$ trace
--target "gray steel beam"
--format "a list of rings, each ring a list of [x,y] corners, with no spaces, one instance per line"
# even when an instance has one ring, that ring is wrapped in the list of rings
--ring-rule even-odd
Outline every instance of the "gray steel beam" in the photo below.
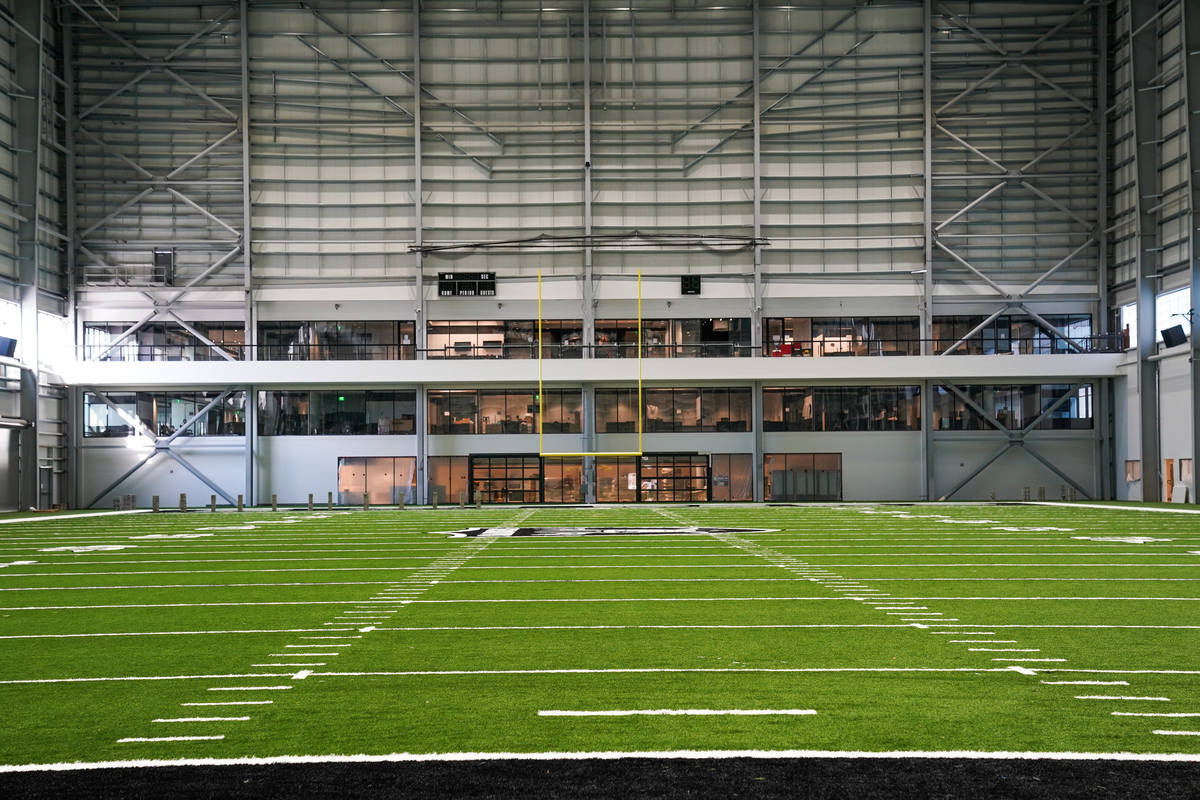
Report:
[[[798,49],[767,70],[758,73],[733,97],[719,103],[705,113],[695,122],[671,138],[672,148],[689,134],[703,127],[704,124],[738,100],[757,91],[761,82],[780,70],[818,44],[834,31],[857,14],[859,8],[855,7],[824,30],[819,32]],[[755,24],[755,31],[759,31],[759,26]]]
[[[1160,432],[1158,422],[1158,396],[1157,363],[1150,358],[1156,354],[1156,282],[1159,271],[1158,220],[1147,204],[1159,193],[1159,93],[1149,86],[1158,71],[1158,36],[1156,27],[1150,24],[1157,3],[1126,0],[1125,13],[1129,32],[1140,31],[1129,38],[1134,135],[1136,234],[1137,339],[1138,407],[1142,466],[1142,500],[1154,502],[1161,499]]]
[[[923,115],[923,209],[924,265],[920,319],[921,354],[933,355],[934,248],[932,150],[934,115],[932,104],[932,7],[934,0],[924,0],[922,5]],[[923,499],[930,500],[935,497],[933,418],[933,382],[926,382],[922,396],[922,441],[923,445],[922,478]]]
[[[15,124],[16,210],[20,216],[16,232],[16,262],[20,323],[20,359],[29,368],[20,370],[19,417],[30,424],[12,434],[17,439],[18,457],[12,472],[16,477],[15,496],[19,510],[34,508],[38,503],[38,385],[40,381],[38,306],[39,255],[38,210],[42,148],[41,126],[43,118],[44,32],[44,0],[26,0],[16,4],[15,17],[26,30],[34,32],[36,38],[16,37],[13,47],[15,51],[15,80],[27,93],[11,96]]]
[[[1195,313],[1200,306],[1200,203],[1200,121],[1194,116],[1200,113],[1200,10],[1195,3],[1183,3],[1181,7],[1184,47],[1180,57],[1184,60],[1184,76],[1187,102],[1185,116],[1188,139],[1188,172],[1191,182],[1190,195],[1189,236],[1190,286],[1191,308],[1188,316],[1191,353],[1189,357],[1192,412],[1192,431],[1191,452],[1193,468],[1191,502],[1200,504],[1200,481],[1196,480],[1196,469],[1200,460],[1200,314]]]
[[[244,320],[243,341],[245,345],[243,358],[250,361],[258,360],[256,317],[253,293],[253,206],[251,190],[251,139],[250,135],[251,113],[248,13],[249,0],[239,0],[239,35],[241,94],[240,118],[238,128],[241,135],[242,199],[242,230],[240,248],[243,261],[243,280]],[[253,474],[253,444],[248,419],[246,429],[246,495],[252,498]],[[247,394],[247,416],[252,409]]]
[[[413,135],[414,225],[414,333],[415,357],[424,360],[427,338],[424,292],[423,214],[423,159],[421,113],[421,41],[420,20],[421,0],[412,0],[411,15],[413,112],[412,117]],[[427,407],[426,391],[424,385],[417,387],[416,398],[416,499],[418,503],[428,502]]]
[[[591,0],[582,0],[582,77],[580,83],[583,96],[582,114],[583,162],[583,230],[585,238],[583,248],[582,301],[583,338],[585,345],[584,358],[594,357],[596,304],[595,291],[593,232],[592,141],[592,97],[593,89],[591,55]],[[585,440],[585,451],[595,451],[595,387],[589,384],[583,387],[583,404]],[[587,502],[596,502],[596,456],[584,456],[582,470]]]
[[[753,198],[752,207],[754,243],[751,250],[753,275],[753,305],[751,317],[751,342],[755,356],[761,353],[762,337],[763,280],[762,267],[762,167],[761,126],[762,120],[761,97],[761,16],[759,0],[753,0],[752,13],[752,117],[753,131],[752,154],[752,188]]]
[[[781,104],[801,93],[807,87],[817,81],[842,61],[854,54],[857,50],[869,42],[877,33],[872,32],[857,41],[843,52],[826,60],[811,74],[789,90],[768,107],[756,113],[755,121],[761,116],[772,112]],[[736,137],[752,129],[755,123],[746,123],[724,136],[706,150],[684,165],[683,170],[685,175],[709,156],[717,152]]]
[[[490,131],[454,105],[441,100],[429,90],[423,87],[417,76],[411,75],[389,60],[380,55],[370,48],[359,38],[343,30],[306,2],[300,2],[301,7],[306,9],[315,17],[390,71],[398,75],[412,86],[417,92],[416,103],[422,96],[462,120],[473,130],[486,137],[498,146],[503,147],[505,143],[503,139]],[[538,23],[540,37],[541,10],[539,9]]]
[[[583,187],[582,226],[585,239],[583,245],[582,301],[583,339],[587,346],[584,351],[585,358],[594,356],[591,346],[595,344],[595,319],[596,307],[594,279],[593,217],[592,158],[592,100],[590,0],[583,0],[582,45],[582,65],[583,75],[580,84],[583,95],[582,116],[582,134],[583,158],[582,175]]]

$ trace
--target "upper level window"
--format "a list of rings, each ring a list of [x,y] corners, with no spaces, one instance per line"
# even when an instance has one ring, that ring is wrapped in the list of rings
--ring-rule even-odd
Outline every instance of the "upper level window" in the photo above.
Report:
[[[538,320],[496,320],[486,321],[450,320],[436,320],[428,322],[427,357],[431,359],[460,358],[532,359],[538,357]],[[580,358],[582,354],[582,320],[541,320],[542,358]]]
[[[222,360],[223,356],[177,323],[150,323],[142,326],[135,332],[123,338],[120,337],[133,323],[84,323],[82,355],[82,360],[130,361],[199,361]],[[192,322],[188,324],[233,359],[242,359],[245,344],[244,325],[236,322]]]
[[[110,392],[101,397],[90,392],[83,394],[83,434],[87,439],[137,436],[140,427],[157,438],[176,434],[183,436],[218,436],[241,435],[245,434],[245,392],[234,392],[205,411],[211,402],[219,396],[219,392]],[[184,425],[201,411],[205,412],[190,425]]]
[[[918,317],[840,317],[836,318],[798,317],[782,317],[764,319],[763,355],[776,356],[811,356],[918,355],[921,351]]]
[[[763,389],[763,431],[810,432],[835,431],[898,431],[921,430],[920,386],[825,386],[769,387]]]
[[[259,352],[261,360],[411,360],[415,357],[414,322],[386,320],[346,320],[342,321],[272,321],[259,323]]]
[[[415,433],[415,392],[411,390],[377,390],[361,391],[324,390],[320,391],[262,391],[257,394],[259,435],[387,435]]]
[[[641,319],[642,356],[646,358],[667,357],[730,357],[751,355],[751,327],[749,318],[697,318],[693,319]],[[602,319],[595,322],[595,353],[597,358],[637,357],[638,319]]]
[[[933,325],[935,352],[941,353],[962,341],[951,353],[956,354],[1042,354],[1075,352],[1068,338],[1085,350],[1093,349],[1091,316],[1086,314],[1042,315],[1062,336],[1047,330],[1031,317],[1001,316],[976,331],[986,318],[979,316],[948,316],[935,318]]]
[[[579,389],[545,389],[540,399],[535,388],[523,389],[449,390],[428,392],[428,426],[430,434],[452,435],[495,434],[536,434],[539,409],[544,409],[543,433],[581,433],[582,394]]]
[[[1044,412],[1050,411],[1038,425],[1037,429],[1091,429],[1093,425],[1093,388],[1091,384],[1083,384],[1072,391],[1072,384],[1020,384],[1016,385],[969,385],[958,387],[971,401],[1007,429],[1020,430],[1032,425]],[[944,386],[937,386],[933,400],[933,424],[936,429],[949,430],[992,430],[996,427],[959,395]]]
[[[736,432],[749,431],[752,425],[751,392],[748,387],[722,387],[718,388],[643,388],[644,420],[644,432]],[[597,389],[596,394],[596,429],[598,433],[620,433],[637,432],[637,389]]]

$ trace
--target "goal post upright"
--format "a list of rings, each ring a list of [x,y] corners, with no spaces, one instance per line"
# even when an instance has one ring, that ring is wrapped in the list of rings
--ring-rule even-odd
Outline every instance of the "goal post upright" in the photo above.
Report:
[[[543,383],[543,351],[542,274],[539,269],[537,276],[537,341],[538,355],[537,431],[540,457],[635,457],[643,455],[643,375],[642,352],[642,296],[641,273],[639,268],[637,275],[637,391],[636,418],[637,448],[631,451],[591,451],[569,452],[546,452],[544,445],[544,439],[542,405]]]

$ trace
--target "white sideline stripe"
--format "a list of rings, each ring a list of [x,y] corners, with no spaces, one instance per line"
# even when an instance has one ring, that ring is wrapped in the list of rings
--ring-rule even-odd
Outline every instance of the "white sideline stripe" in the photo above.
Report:
[[[1074,508],[1091,508],[1115,511],[1133,511],[1190,514],[1200,514],[1200,511],[1196,510],[1136,506],[1120,506],[1083,503],[1068,503],[1048,501],[1034,501],[1032,505],[1065,507]]]
[[[536,714],[540,717],[608,717],[631,716],[752,716],[785,715],[799,716],[816,715],[818,711],[810,709],[644,709],[633,710],[539,710]]]
[[[1185,718],[1200,717],[1200,712],[1128,712],[1114,711],[1110,713],[1115,716],[1148,717]]]
[[[1124,696],[1102,695],[1082,695],[1074,697],[1075,699],[1092,700],[1110,700],[1133,701],[1154,701],[1169,702],[1170,698],[1166,697],[1148,696]]]
[[[1062,658],[1008,658],[992,658],[991,661],[1008,662],[1019,662],[1023,663],[1042,662],[1064,662],[1068,659]]]
[[[191,766],[247,766],[289,764],[426,762],[590,760],[657,759],[799,759],[832,758],[855,759],[869,758],[902,759],[998,759],[1002,760],[1200,762],[1200,754],[1184,753],[1128,753],[993,751],[848,751],[826,750],[669,750],[661,751],[581,751],[522,753],[498,752],[409,753],[344,755],[340,754],[221,758],[149,759],[10,765],[0,765],[0,773],[73,771],[77,770]]]
[[[318,629],[281,629],[176,631],[118,632],[77,633],[73,634],[35,634],[13,635],[0,635],[0,639],[44,639],[67,638],[116,637],[157,636],[190,635],[254,634],[309,632],[326,631],[325,627]],[[298,637],[302,638],[340,638],[338,637]]]
[[[165,742],[195,741],[212,740],[221,740],[225,738],[224,735],[209,735],[207,736],[182,736],[160,737],[131,737],[118,739],[116,743],[142,743]]]
[[[949,640],[949,643],[969,643],[974,644],[997,643],[1016,643],[1017,640],[1005,640],[983,639],[979,640],[973,639],[965,639],[961,640]]]
[[[1032,648],[968,648],[968,652],[1041,652],[1040,649]]]
[[[348,677],[510,675],[603,674],[751,673],[778,674],[795,673],[1003,673],[1022,668],[1016,667],[822,667],[800,668],[758,668],[752,667],[702,668],[632,667],[628,668],[581,668],[458,670],[371,671],[357,672],[313,672],[317,677]],[[132,676],[0,680],[0,685],[105,682],[122,682],[275,677],[291,678],[294,672],[223,675]],[[1050,671],[1170,675],[1200,675],[1198,670],[1100,670],[1060,669]],[[291,685],[207,687],[207,691],[291,690]]]
[[[267,655],[270,657],[333,657],[339,655],[339,653],[335,651],[333,652],[303,652],[281,653],[271,653]]]
[[[358,602],[354,601],[339,600],[335,601],[276,601],[254,602],[224,602],[190,603],[132,604],[108,604],[96,605],[0,607],[0,611],[70,610],[108,609],[115,608],[170,608],[193,607],[246,607],[271,606],[326,605],[337,605]]]
[[[65,514],[51,514],[20,518],[0,519],[0,524],[19,524],[23,523],[53,521],[67,519],[114,516],[149,513],[151,509],[137,509],[133,510],[113,511],[100,511],[93,513]]]
[[[171,718],[159,718],[151,720],[154,723],[181,723],[204,722],[246,721],[250,720],[250,716],[237,716],[235,717],[193,717]]]
[[[1155,729],[1157,730],[1152,730],[1152,734],[1163,735],[1200,736],[1200,731],[1167,730]]]
[[[255,705],[273,704],[274,700],[254,700],[252,701],[229,701],[207,702],[187,702],[181,703],[181,706],[187,706],[191,707],[198,706],[232,706]]]
[[[1049,681],[1043,680],[1039,682],[1048,685],[1081,685],[1104,686],[1127,686],[1130,684],[1126,681],[1090,681],[1086,680],[1074,681]],[[1112,712],[1116,714],[1121,712]]]

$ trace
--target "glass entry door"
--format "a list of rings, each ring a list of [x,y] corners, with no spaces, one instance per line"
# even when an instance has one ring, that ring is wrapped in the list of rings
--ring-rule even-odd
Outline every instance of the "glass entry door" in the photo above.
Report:
[[[539,456],[483,455],[472,455],[470,464],[471,474],[470,481],[472,492],[471,500],[479,499],[483,503],[493,504],[516,503],[541,503],[541,460]]]
[[[359,505],[366,499],[373,505],[394,505],[401,502],[410,503],[415,502],[415,457],[379,457],[339,457],[338,462],[338,503],[345,505]]]
[[[769,501],[818,501],[833,502],[842,500],[842,469],[840,453],[774,453],[764,455],[765,498]]]

